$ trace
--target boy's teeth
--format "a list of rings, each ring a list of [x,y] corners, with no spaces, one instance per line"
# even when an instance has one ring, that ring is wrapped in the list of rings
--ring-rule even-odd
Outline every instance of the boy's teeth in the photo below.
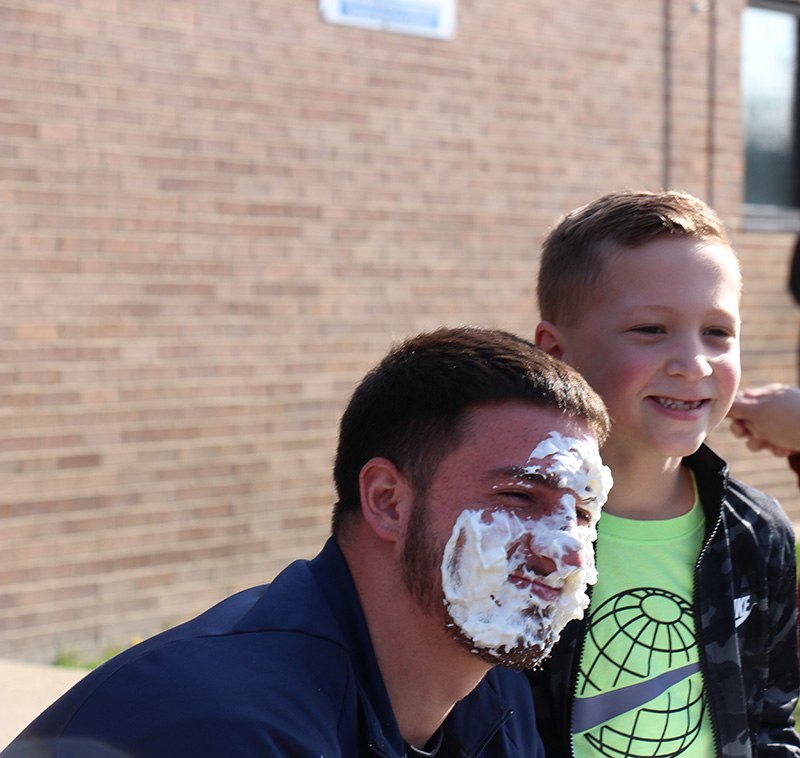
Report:
[[[690,401],[681,401],[668,398],[656,398],[657,402],[663,407],[670,409],[683,410],[690,410],[698,408],[702,404],[702,400]]]

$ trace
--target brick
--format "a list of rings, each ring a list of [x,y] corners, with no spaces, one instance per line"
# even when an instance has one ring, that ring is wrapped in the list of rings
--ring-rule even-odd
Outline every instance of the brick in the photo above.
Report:
[[[31,323],[27,324],[18,324],[16,331],[17,340],[50,341],[57,339],[58,335],[58,324],[54,323]]]
[[[329,472],[339,414],[356,382],[398,336],[444,323],[483,323],[531,334],[538,318],[533,295],[537,250],[544,230],[565,212],[602,192],[625,186],[657,188],[666,181],[713,199],[735,236],[745,275],[743,367],[745,384],[796,380],[800,309],[786,293],[785,280],[795,236],[745,233],[741,228],[742,139],[738,85],[738,13],[718,14],[714,129],[708,123],[708,15],[674,6],[670,165],[665,165],[662,6],[613,0],[573,5],[546,0],[461,4],[457,37],[446,42],[326,25],[314,4],[283,1],[207,5],[139,0],[16,1],[0,9],[0,186],[1,268],[0,387],[0,556],[0,608],[0,654],[51,660],[63,644],[87,651],[156,632],[197,612],[234,588],[265,580],[297,556],[314,554],[327,535],[332,488]],[[723,428],[712,441],[746,480],[779,496],[792,518],[800,520],[800,492],[780,461],[750,453]],[[24,562],[28,542],[40,560]]]
[[[99,454],[83,454],[79,455],[69,456],[59,458],[57,464],[59,468],[75,468],[96,467],[101,464],[102,458]]]

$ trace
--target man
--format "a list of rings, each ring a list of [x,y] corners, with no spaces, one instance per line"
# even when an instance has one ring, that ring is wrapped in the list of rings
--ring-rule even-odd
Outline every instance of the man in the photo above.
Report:
[[[396,348],[360,383],[343,417],[334,474],[339,500],[334,509],[333,535],[315,560],[294,562],[269,585],[235,595],[196,619],[128,650],[91,674],[41,716],[8,748],[3,757],[134,758],[248,756],[294,758],[427,755],[535,758],[542,755],[527,679],[515,670],[534,666],[549,650],[566,621],[583,613],[586,581],[593,581],[592,539],[611,480],[597,453],[610,425],[603,405],[578,374],[525,341],[504,332],[459,328],[419,335]]]

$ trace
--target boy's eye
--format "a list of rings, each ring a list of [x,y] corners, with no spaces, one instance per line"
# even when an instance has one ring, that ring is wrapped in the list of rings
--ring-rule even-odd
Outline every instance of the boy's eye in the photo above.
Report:
[[[714,337],[720,337],[724,338],[733,337],[734,333],[729,329],[722,327],[714,327],[706,330],[705,334]]]
[[[642,325],[633,328],[632,331],[647,334],[660,334],[664,333],[664,329],[657,325]]]

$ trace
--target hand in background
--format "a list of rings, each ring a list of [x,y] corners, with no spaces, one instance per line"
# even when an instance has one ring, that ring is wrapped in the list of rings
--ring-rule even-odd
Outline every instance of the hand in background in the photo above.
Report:
[[[728,415],[732,420],[731,431],[737,437],[746,439],[748,449],[755,451],[766,449],[779,456],[787,456],[796,451],[800,451],[800,388],[774,383],[746,391],[737,396]]]

